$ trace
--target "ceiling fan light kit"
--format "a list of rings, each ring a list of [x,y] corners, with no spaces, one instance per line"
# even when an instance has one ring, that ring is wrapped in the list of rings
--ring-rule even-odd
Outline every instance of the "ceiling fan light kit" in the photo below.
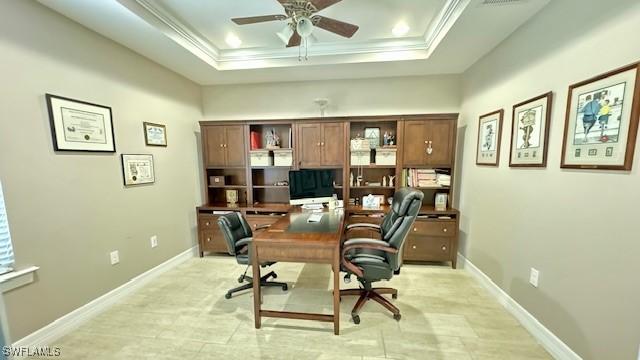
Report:
[[[273,21],[288,21],[287,25],[282,31],[275,33],[286,45],[286,47],[293,47],[303,45],[305,48],[305,59],[307,59],[308,45],[316,39],[312,35],[315,27],[320,28],[346,38],[350,38],[356,33],[359,28],[358,26],[330,18],[314,14],[343,0],[277,0],[283,7],[286,15],[279,14],[275,15],[265,15],[230,19],[238,25],[245,25]],[[302,57],[299,50],[299,61]]]

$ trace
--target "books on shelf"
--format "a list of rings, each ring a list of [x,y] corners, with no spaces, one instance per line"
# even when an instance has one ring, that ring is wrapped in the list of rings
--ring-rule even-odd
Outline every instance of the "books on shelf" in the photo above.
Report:
[[[427,188],[432,187],[437,187],[450,186],[450,182],[451,176],[436,169],[414,169],[411,168],[407,169],[403,169],[402,178],[402,186],[417,187],[423,187]]]

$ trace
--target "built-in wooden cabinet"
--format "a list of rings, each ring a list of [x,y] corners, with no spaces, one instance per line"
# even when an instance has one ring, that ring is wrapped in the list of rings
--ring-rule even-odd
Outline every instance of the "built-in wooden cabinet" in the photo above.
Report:
[[[403,163],[406,167],[415,166],[449,166],[453,163],[456,123],[457,122],[445,119],[426,119],[422,120],[409,120],[404,122],[404,132]]]
[[[360,222],[380,223],[383,213],[389,210],[389,205],[377,211],[363,210],[359,205],[349,205],[349,199],[360,199],[369,194],[383,195],[387,199],[407,181],[409,171],[427,170],[450,176],[452,185],[454,180],[457,114],[321,118],[301,120],[283,120],[228,122],[202,122],[201,126],[206,204],[197,208],[200,252],[227,253],[227,248],[217,224],[217,218],[222,213],[230,211],[242,211],[253,229],[272,223],[289,210],[288,174],[290,170],[314,168],[330,169],[334,174],[335,194],[344,201],[349,223]],[[417,262],[444,261],[451,262],[454,267],[457,254],[459,213],[451,207],[454,195],[451,185],[413,186],[425,194],[422,208],[403,249],[404,260]],[[363,136],[368,128],[379,128],[381,137],[386,133],[396,140],[386,150],[394,148],[396,156],[395,164],[382,163],[377,157],[384,148],[371,149],[371,162],[367,165],[351,164],[350,139]],[[272,165],[251,165],[250,150],[261,150],[274,157],[273,149],[266,149],[266,137],[274,134],[280,139],[282,149],[292,149],[292,166]],[[445,193],[449,195],[448,210],[435,212],[433,204],[436,193]],[[238,190],[238,207],[229,207],[226,203],[226,190]],[[351,236],[376,237],[375,231],[359,230]],[[361,178],[361,184],[357,186],[349,183],[351,175]],[[252,136],[263,140],[257,145],[251,140]],[[224,184],[213,181],[224,176]],[[388,184],[390,177],[394,177],[393,185]]]
[[[224,126],[209,126],[202,129],[205,162],[208,167],[243,167],[246,163],[244,125],[230,125]]]
[[[324,167],[343,167],[345,156],[345,126],[344,122],[327,122],[325,123],[304,123],[298,124],[298,166],[301,168]]]

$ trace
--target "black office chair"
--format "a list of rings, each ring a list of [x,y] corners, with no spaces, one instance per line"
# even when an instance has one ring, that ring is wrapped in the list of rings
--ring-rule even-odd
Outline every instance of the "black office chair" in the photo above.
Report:
[[[385,216],[381,225],[361,223],[348,225],[346,232],[355,229],[364,229],[377,230],[380,234],[380,239],[364,238],[357,238],[349,239],[343,243],[342,256],[342,271],[347,272],[346,281],[355,274],[362,287],[358,289],[341,290],[340,296],[351,295],[358,295],[359,297],[352,311],[352,318],[355,324],[359,324],[360,320],[358,313],[367,301],[371,299],[379,303],[393,313],[393,318],[399,321],[401,317],[399,309],[381,294],[391,294],[393,299],[397,298],[397,290],[392,288],[372,288],[372,283],[383,280],[390,280],[394,274],[398,274],[402,265],[402,251],[407,236],[419,212],[424,195],[421,191],[411,188],[403,188],[395,193],[391,209]]]
[[[230,299],[233,293],[253,288],[253,277],[246,275],[248,269],[251,264],[251,259],[249,253],[249,248],[253,234],[250,226],[241,213],[237,212],[227,214],[221,215],[218,219],[218,224],[224,236],[227,246],[229,254],[235,256],[238,263],[242,265],[247,265],[245,271],[238,279],[239,284],[248,281],[248,283],[229,290],[224,297]],[[282,291],[286,291],[288,287],[286,283],[278,282],[268,282],[269,278],[277,279],[277,274],[272,271],[261,277],[259,281],[261,286],[273,286],[282,287]],[[260,265],[263,267],[269,266],[275,263],[266,263]],[[269,226],[264,226],[256,229],[261,229]]]

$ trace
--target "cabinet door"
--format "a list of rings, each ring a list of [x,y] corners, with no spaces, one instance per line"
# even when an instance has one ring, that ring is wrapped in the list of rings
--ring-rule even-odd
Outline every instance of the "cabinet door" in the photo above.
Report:
[[[322,125],[322,139],[321,143],[322,155],[322,165],[329,166],[342,166],[344,162],[345,151],[344,130],[344,123],[326,123]]]
[[[436,166],[448,166],[453,164],[453,155],[454,151],[453,146],[455,134],[454,121],[446,120],[431,120],[427,122],[426,135],[426,140],[431,142],[432,153],[426,156],[427,160],[426,164]]]
[[[212,167],[225,165],[225,160],[224,141],[225,135],[224,126],[207,126],[202,128],[202,139],[205,153],[204,154],[206,165]]]
[[[226,166],[244,166],[246,162],[244,127],[241,125],[225,126],[225,139],[226,161]]]
[[[420,121],[407,121],[404,123],[403,152],[403,162],[405,166],[420,165],[424,165],[426,161],[426,130],[427,126],[426,121],[418,120]]]
[[[298,157],[300,167],[306,167],[321,166],[321,124],[301,124],[299,127],[299,136],[298,143],[299,159]]]

